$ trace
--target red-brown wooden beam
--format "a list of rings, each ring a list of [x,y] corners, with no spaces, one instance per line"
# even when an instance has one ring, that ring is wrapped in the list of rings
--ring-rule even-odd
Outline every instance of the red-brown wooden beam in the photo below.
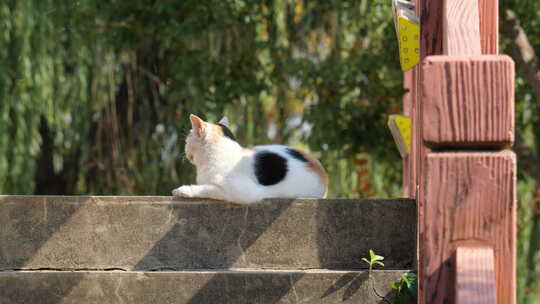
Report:
[[[495,267],[494,256],[494,250],[490,247],[483,247],[476,245],[470,245],[468,246],[462,246],[458,247],[454,255],[455,275],[455,287],[454,291],[456,296],[455,304],[487,304],[496,303]]]
[[[417,67],[404,73],[404,86],[407,92],[404,98],[404,113],[411,116],[413,132],[410,155],[403,162],[404,169],[403,176],[404,197],[416,197],[417,187],[421,176],[422,160],[429,151],[429,148],[423,145],[420,124],[421,97],[417,89],[418,84],[422,82],[423,76]],[[443,23],[444,9],[447,4],[444,0],[412,0],[416,5],[416,13],[421,21],[421,48],[420,52],[422,58],[433,55],[441,55],[446,52],[443,47],[444,38]],[[478,0],[477,5],[479,19],[481,54],[498,54],[498,0]],[[455,45],[460,43],[447,38],[445,47],[452,46],[455,50]],[[456,49],[455,54],[460,56],[460,49]],[[462,22],[458,18],[455,22]]]
[[[499,0],[478,0],[480,23],[481,44],[482,54],[499,54],[499,38],[498,31],[499,33],[498,6]]]
[[[416,131],[414,131],[417,127],[416,118],[417,116],[416,111],[418,70],[418,66],[404,72],[404,82],[403,86],[406,92],[403,98],[403,109],[404,115],[411,117],[411,129],[412,127],[411,136],[411,145],[409,154],[403,160],[403,172],[402,176],[403,182],[403,197],[416,198],[417,180],[417,171],[418,147],[417,149],[418,138],[414,138],[420,134]],[[416,5],[416,13],[418,17],[420,14],[420,9],[421,0],[412,0]]]
[[[423,194],[420,198],[422,211],[419,259],[419,303],[452,303],[456,300],[453,292],[454,280],[453,274],[456,268],[461,269],[463,265],[454,265],[452,258],[458,247],[473,242],[492,247],[494,251],[497,303],[515,304],[516,228],[516,203],[515,199],[516,165],[515,154],[507,150],[499,152],[432,152],[427,156],[425,170],[425,183]],[[486,280],[483,284],[494,284]]]
[[[417,126],[414,122],[416,114],[414,104],[417,89],[416,80],[417,71],[418,67],[416,67],[404,73],[404,87],[406,92],[403,98],[403,104],[404,114],[410,117],[413,122],[411,125],[411,145],[409,154],[403,159],[403,173],[402,177],[403,181],[403,197],[416,198],[416,184],[417,186],[416,177],[416,166],[417,152],[418,150],[415,144],[419,140],[415,137],[419,135],[419,133],[414,131]]]
[[[412,85],[407,101],[411,106],[413,129],[413,150],[408,161],[410,169],[413,163],[415,170],[411,170],[412,180],[408,189],[418,189],[419,243],[419,303],[451,303],[458,299],[455,294],[456,272],[464,269],[464,265],[456,266],[457,249],[472,243],[493,248],[495,284],[490,276],[483,276],[483,284],[496,285],[496,303],[515,304],[515,225],[516,217],[515,184],[515,155],[509,151],[499,151],[513,141],[513,116],[497,114],[490,107],[498,103],[510,112],[513,101],[513,66],[497,63],[503,70],[491,69],[488,76],[481,68],[475,72],[470,64],[464,73],[433,77],[425,66],[428,56],[445,54],[478,56],[482,54],[498,54],[498,0],[465,1],[461,0],[417,0],[417,11],[420,15],[421,25],[421,48],[422,66],[413,70],[412,79],[406,79],[406,85]],[[478,90],[473,86],[481,86],[483,81],[496,78],[498,73],[505,73],[503,91],[491,84]],[[474,115],[492,115],[491,125],[480,126]],[[461,64],[448,62],[439,71],[450,72],[463,68]],[[469,98],[480,92],[492,95],[474,97],[473,103],[457,100],[458,96]],[[446,117],[438,116],[440,120],[430,119],[437,116],[437,109],[447,109]],[[424,84],[430,81],[439,83],[438,90],[432,90]],[[463,259],[473,258],[478,253],[462,252]],[[493,134],[474,133],[474,128],[485,129]],[[474,11],[466,11],[464,7],[477,7],[479,22]],[[428,134],[431,123],[437,125],[436,131]],[[485,300],[493,303],[493,298],[482,297],[470,300]],[[485,274],[491,267],[488,263],[482,268]],[[472,90],[473,93],[459,92],[460,89]],[[440,132],[449,125],[451,132]],[[481,109],[481,104],[487,105],[488,109]],[[461,78],[471,76],[469,81]],[[454,33],[449,33],[448,29],[454,29]],[[454,86],[461,83],[459,89]]]
[[[480,25],[479,24],[480,20],[479,15],[478,1],[474,0],[450,0],[444,2],[442,19],[443,23],[443,49],[445,55],[479,55],[482,53],[481,46]]]
[[[514,139],[514,64],[510,57],[497,55],[489,56],[431,56],[426,59],[423,66],[424,80],[422,84],[423,119],[422,124],[424,142],[432,148],[471,148],[498,149],[511,146]]]

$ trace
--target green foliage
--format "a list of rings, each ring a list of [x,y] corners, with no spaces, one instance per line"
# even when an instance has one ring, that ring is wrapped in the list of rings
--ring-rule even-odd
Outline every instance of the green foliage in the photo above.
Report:
[[[392,303],[397,304],[405,304],[416,303],[417,295],[417,279],[416,274],[412,273],[403,273],[399,281],[393,283],[391,287],[395,291],[395,295],[392,299]],[[376,266],[380,266],[384,267],[384,262],[383,264],[384,257],[376,254],[371,248],[369,251],[369,257],[360,259],[368,265],[368,272],[369,280],[371,283],[371,287],[374,293],[379,297],[386,302],[390,303],[384,296],[380,295],[375,288],[375,287],[372,275],[373,267]]]
[[[540,262],[540,182],[527,174],[522,162],[518,161],[518,254],[517,258],[518,278],[517,286],[518,303],[529,304],[540,303],[540,285],[538,269]],[[533,94],[533,90],[527,82],[523,71],[516,65],[516,131],[538,156],[540,149],[540,114],[539,103]],[[512,0],[500,2],[500,10],[503,14],[505,9],[512,9],[521,21],[521,25],[526,32],[527,37],[537,56],[540,55],[540,21],[537,17],[540,13],[540,2],[534,1]],[[501,40],[501,53],[509,53],[509,42],[503,34]]]
[[[417,302],[417,277],[415,273],[403,273],[399,281],[393,283],[392,288],[396,293],[392,303],[397,304],[411,304]]]
[[[104,1],[80,0],[67,3],[57,0],[11,1],[0,2],[0,14],[3,31],[1,36],[0,65],[3,72],[0,76],[0,116],[3,122],[0,126],[0,193],[22,194],[41,193],[74,194],[167,194],[175,185],[194,182],[194,168],[179,157],[183,150],[183,137],[188,127],[187,114],[196,113],[212,121],[228,115],[239,140],[245,145],[280,143],[306,148],[321,157],[331,176],[330,195],[348,197],[399,196],[400,161],[385,125],[386,115],[389,111],[399,111],[402,88],[390,8],[388,1],[351,0],[338,2],[290,0],[260,1],[236,0],[212,1]],[[359,157],[370,159],[369,165],[359,168],[352,164]],[[366,172],[360,182],[357,172]]]

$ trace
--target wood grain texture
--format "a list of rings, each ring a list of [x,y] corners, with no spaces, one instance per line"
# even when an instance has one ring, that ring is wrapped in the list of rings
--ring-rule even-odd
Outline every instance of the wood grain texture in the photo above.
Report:
[[[416,198],[417,178],[416,170],[417,150],[416,145],[418,141],[418,137],[419,133],[416,131],[417,121],[416,106],[418,93],[417,95],[419,71],[420,70],[419,65],[403,73],[404,75],[404,81],[403,86],[405,90],[405,93],[403,97],[403,109],[404,115],[407,115],[411,117],[412,131],[413,132],[411,140],[411,149],[409,155],[403,159],[403,197]],[[416,4],[416,15],[419,16],[421,8],[421,0],[411,0]]]
[[[424,119],[422,114],[423,104],[421,96],[421,85],[424,81],[424,76],[421,67],[417,67],[413,85],[415,86],[411,91],[413,98],[413,108],[412,122],[415,133],[413,136],[413,142],[411,156],[415,158],[411,161],[414,168],[414,184],[410,185],[411,191],[417,197],[422,194],[423,188],[418,186],[423,183],[424,175],[425,157],[431,150],[423,141],[423,121]],[[444,1],[440,0],[438,1],[416,0],[416,10],[421,22],[421,55],[422,61],[426,56],[439,55],[443,53],[443,13]],[[419,210],[419,218],[423,217],[421,209]]]
[[[431,127],[426,127],[432,118],[428,114],[428,107],[422,86],[427,87],[426,83],[433,79],[422,67],[412,72],[408,99],[415,132],[408,168],[414,168],[410,173],[412,181],[408,183],[410,193],[417,193],[418,202],[419,234],[419,296],[418,303],[451,303],[455,299],[453,278],[455,262],[451,257],[456,248],[472,242],[494,248],[498,303],[512,304],[516,301],[515,264],[515,220],[516,216],[515,197],[515,156],[510,152],[477,152],[432,153],[424,138]],[[445,32],[449,25],[455,29],[464,28],[466,24],[453,23],[444,25],[443,20],[464,19],[470,18],[467,26],[475,29],[470,33],[464,33],[466,37],[457,36],[458,41],[450,40],[451,51],[463,55],[460,47],[473,50],[475,55],[481,55],[477,48],[480,44],[482,54],[496,54],[498,50],[498,0],[468,0],[473,3],[465,3],[467,0],[415,0],[421,23],[421,57],[444,54],[444,39],[450,37]],[[452,11],[446,9],[459,4],[467,6],[477,6],[477,10],[461,12],[465,15],[445,19]],[[452,110],[456,117],[446,116],[446,120],[460,120],[462,115],[475,113],[467,109],[475,104],[460,104],[466,108]],[[505,145],[494,146],[489,145],[463,145],[468,148],[499,148]],[[474,41],[472,46],[458,44],[466,39]],[[437,147],[460,148],[450,141],[446,145]],[[492,126],[501,122],[493,120],[490,130],[499,130]],[[450,88],[454,83],[443,83]],[[485,89],[495,90],[488,84]],[[464,118],[471,122],[476,118]],[[478,70],[479,75],[483,75],[483,70]],[[489,100],[496,99],[475,96]],[[474,22],[479,22],[477,30]],[[513,79],[513,74],[505,76]],[[455,91],[450,96],[455,96]]]
[[[414,198],[417,196],[419,181],[423,177],[418,173],[422,171],[423,160],[430,150],[423,142],[422,137],[422,106],[420,90],[423,77],[420,65],[404,73],[404,87],[407,93],[404,96],[404,114],[411,116],[413,133],[410,155],[404,159],[404,166],[403,179],[408,178],[408,181],[403,180],[404,192],[404,196]],[[442,27],[442,15],[443,1],[412,0],[416,5],[416,15],[420,18],[421,26],[421,45],[420,54],[422,59],[431,55],[441,55],[443,50]]]
[[[482,54],[498,54],[499,50],[499,37],[498,33],[499,31],[498,4],[499,0],[478,0],[480,23],[481,46],[482,50]]]
[[[471,241],[492,247],[495,255],[496,282],[498,303],[513,304],[516,299],[515,289],[516,243],[516,162],[515,153],[508,151],[499,152],[449,152],[441,153],[433,152],[428,154],[424,173],[425,179],[424,190],[419,198],[419,208],[422,215],[419,219],[419,303],[451,303],[455,300],[453,292],[453,274],[454,268],[452,256],[458,246]]]
[[[418,133],[414,131],[414,122],[411,127],[412,128],[411,149],[408,155],[403,160],[403,172],[402,176],[403,186],[403,197],[415,198],[416,176],[414,166],[416,157],[413,154],[415,149],[414,146],[417,140],[413,137]],[[414,120],[413,114],[414,112],[414,93],[416,90],[416,69],[419,67],[416,67],[404,73],[404,83],[403,85],[406,92],[403,97],[403,109],[404,115],[410,116],[412,121]]]
[[[442,0],[436,1],[419,0],[417,3],[417,7],[420,11],[421,29],[421,57],[423,58],[427,56],[443,54],[443,1]]]
[[[437,148],[451,147],[456,148],[502,148],[512,145],[514,138],[514,64],[510,57],[497,55],[487,55],[485,56],[432,56],[425,59],[423,66],[422,100],[423,106],[423,139],[430,147]]]
[[[494,260],[494,255],[493,248],[489,247],[469,246],[459,246],[456,250],[454,257],[455,271],[455,289],[456,299],[455,304],[493,304],[497,303],[496,298],[496,294]]]
[[[443,12],[443,53],[446,55],[482,55],[481,49],[480,23],[478,4],[478,0],[448,0],[444,1]]]

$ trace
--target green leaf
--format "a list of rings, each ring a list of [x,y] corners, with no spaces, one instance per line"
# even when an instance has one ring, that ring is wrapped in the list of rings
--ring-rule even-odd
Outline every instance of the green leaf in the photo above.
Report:
[[[405,282],[405,283],[409,284],[409,280],[408,273],[405,273],[401,275],[401,282]]]
[[[416,274],[412,273],[407,273],[402,276],[402,279],[405,283],[407,287],[407,289],[411,290],[416,288],[416,284],[417,278]]]
[[[369,250],[370,256],[371,261],[374,261],[376,256],[376,255],[372,249]]]
[[[382,262],[378,261],[374,261],[374,264],[377,264],[384,267],[384,264]]]
[[[372,263],[365,258],[362,258],[362,261],[367,262],[365,263],[370,264]]]

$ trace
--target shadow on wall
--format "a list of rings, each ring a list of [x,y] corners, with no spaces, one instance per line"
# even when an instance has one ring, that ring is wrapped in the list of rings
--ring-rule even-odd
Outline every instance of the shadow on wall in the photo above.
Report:
[[[277,204],[254,205],[249,207],[218,203],[213,209],[204,204],[171,204],[176,223],[144,256],[133,268],[134,270],[227,269],[244,256],[245,252],[294,201],[291,200]],[[80,209],[91,201],[92,197],[22,197],[8,196],[0,201],[0,222],[5,224],[0,231],[0,270],[61,270],[39,268],[58,257],[53,255],[44,258],[44,254],[72,254],[79,249],[64,243],[59,251],[55,249],[58,239],[46,245],[68,223]],[[281,277],[276,281],[270,276],[247,282],[246,277],[240,276],[233,279],[225,274],[217,273],[196,293],[188,303],[217,303],[211,299],[217,295],[222,301],[224,296],[237,298],[251,288],[261,291],[268,290],[258,295],[262,302],[276,302],[285,294],[302,275],[294,274]],[[29,281],[15,276],[0,281],[2,303],[29,303],[38,296],[44,304],[60,303],[84,278],[84,273],[69,273],[69,278],[61,279],[53,274],[48,275],[41,273],[43,280],[31,280],[32,292],[28,292]],[[73,263],[65,261],[70,257],[63,257],[62,265],[84,265],[94,263],[94,258],[99,259],[97,252],[95,257],[91,253],[73,257]],[[100,219],[89,220],[90,225],[103,221],[108,225],[115,225],[114,219]],[[87,221],[87,215],[77,214],[76,221]],[[252,210],[265,207],[269,212],[252,212]],[[269,290],[264,286],[271,283],[279,288]],[[99,289],[110,283],[101,282],[94,286]],[[95,231],[95,239],[89,242],[99,242],[100,236]],[[230,284],[234,279],[243,281],[242,284]],[[91,257],[91,261],[81,261],[87,256]],[[66,237],[66,231],[62,231],[62,237]],[[102,248],[95,249],[103,254]],[[39,263],[32,263],[38,257]],[[20,279],[20,284],[12,283]],[[95,227],[89,227],[91,233]]]
[[[241,259],[243,265],[251,263],[246,258],[246,252],[267,230],[285,210],[291,206],[294,200],[287,200],[274,204],[267,202],[246,206],[217,202],[215,208],[209,208],[205,205],[173,205],[177,223],[145,256],[135,267],[136,270],[151,269],[227,269],[233,267]],[[231,303],[275,303],[289,292],[297,280],[303,276],[299,273],[277,279],[270,276],[266,277],[257,276],[248,278],[240,275],[232,278],[228,273],[217,273],[189,300],[189,304],[204,303],[218,303],[226,299],[236,299]]]
[[[8,196],[0,198],[0,225],[0,270],[14,270],[32,268],[31,261],[39,252],[42,247],[83,205],[89,201],[92,197],[43,197],[37,198],[33,196]],[[53,276],[46,280],[40,281],[34,281],[34,286],[28,286],[28,280],[17,282],[18,278],[12,278],[15,282],[8,283],[10,288],[2,285],[8,282],[0,279],[0,297],[1,303],[30,303],[37,298],[42,299],[42,304],[51,304],[60,303],[62,300],[83,277],[83,274],[74,276],[71,280],[66,280]],[[48,209],[57,208],[56,212],[49,214]],[[77,201],[66,205],[65,201]],[[55,292],[50,292],[53,285]],[[15,243],[9,240],[18,240]],[[41,206],[30,206],[36,204]]]
[[[316,221],[318,228],[317,232],[318,256],[322,268],[331,269],[367,269],[367,265],[360,260],[364,257],[368,257],[370,249],[385,257],[385,269],[412,269],[416,250],[416,205],[414,200],[404,199],[387,200],[383,199],[367,199],[365,200],[322,200],[318,202]]]
[[[127,204],[120,202],[90,202],[91,197],[45,197],[26,201],[20,197],[8,197],[0,202],[0,242],[0,269],[40,268],[59,258],[54,254],[67,255],[60,264],[80,268],[102,265],[141,271],[151,271],[203,269],[217,271],[208,273],[188,294],[184,294],[184,303],[216,303],[226,298],[241,303],[272,303],[292,300],[295,296],[314,297],[326,303],[356,301],[368,286],[365,273],[349,272],[316,275],[292,271],[276,274],[250,272],[228,273],[222,269],[235,268],[288,268],[365,269],[360,260],[372,248],[387,257],[388,269],[403,269],[411,266],[415,243],[414,223],[415,209],[402,206],[412,202],[392,200],[386,204],[378,200],[273,200],[249,206],[241,206],[218,202],[201,204],[158,198],[156,204],[142,204],[133,199]],[[88,283],[80,284],[85,275],[72,272],[68,281],[56,282],[57,278],[53,275],[40,282],[33,282],[33,294],[47,294],[53,290],[56,296],[43,299],[44,304],[59,303],[77,285],[81,285],[78,295]],[[28,293],[22,280],[20,285],[1,295],[10,299],[4,302],[26,303]],[[106,282],[101,280],[92,287],[106,291],[117,281],[110,279]],[[314,283],[314,289],[322,294],[300,294]],[[76,241],[77,230],[83,226],[80,232],[85,237]],[[158,284],[159,280],[150,278],[144,284]],[[100,225],[106,226],[101,233],[96,232]],[[80,245],[90,252],[81,252]]]
[[[348,300],[354,296],[366,282],[368,279],[368,273],[366,272],[359,273],[355,272],[351,272],[343,275],[327,289],[321,297],[321,298],[325,298],[330,296],[336,293],[341,291],[342,295],[341,299],[343,302]]]
[[[385,200],[377,199],[367,199],[358,201],[342,200],[337,208],[334,204],[340,200],[323,200],[318,202],[316,221],[318,226],[317,237],[319,260],[322,268],[331,269],[366,269],[368,265],[361,261],[361,257],[368,257],[370,248],[378,254],[386,257],[384,269],[412,269],[416,251],[416,201],[406,199]],[[385,299],[391,299],[395,295],[391,292],[385,295],[380,295],[379,290],[388,290],[389,286],[383,285],[396,279],[385,273],[374,273],[371,282],[368,281],[368,272],[351,272],[343,275],[326,290],[321,298],[333,297],[344,302],[350,300],[358,293],[371,296],[369,301],[385,303]]]
[[[321,301],[328,299],[332,299],[331,303],[352,301],[349,303],[357,303],[361,299],[362,303],[391,303],[395,296],[395,292],[391,290],[388,292],[389,289],[388,282],[393,280],[392,279],[393,274],[383,273],[373,273],[371,280],[367,272],[351,272],[343,275],[338,279],[325,291],[321,297]]]
[[[135,270],[155,270],[172,269],[176,270],[195,269],[226,269],[233,266],[238,260],[244,260],[243,264],[251,262],[246,260],[246,252],[268,228],[293,202],[274,204],[265,203],[260,205],[244,206],[218,202],[209,203],[214,204],[210,209],[208,204],[172,204],[176,223],[164,237],[158,241],[134,267]]]
[[[192,304],[209,303],[225,303],[223,299],[227,299],[226,303],[278,303],[280,300],[288,295],[290,291],[303,276],[300,272],[291,274],[275,275],[261,275],[253,276],[238,274],[232,277],[227,274],[215,274],[187,303]]]

